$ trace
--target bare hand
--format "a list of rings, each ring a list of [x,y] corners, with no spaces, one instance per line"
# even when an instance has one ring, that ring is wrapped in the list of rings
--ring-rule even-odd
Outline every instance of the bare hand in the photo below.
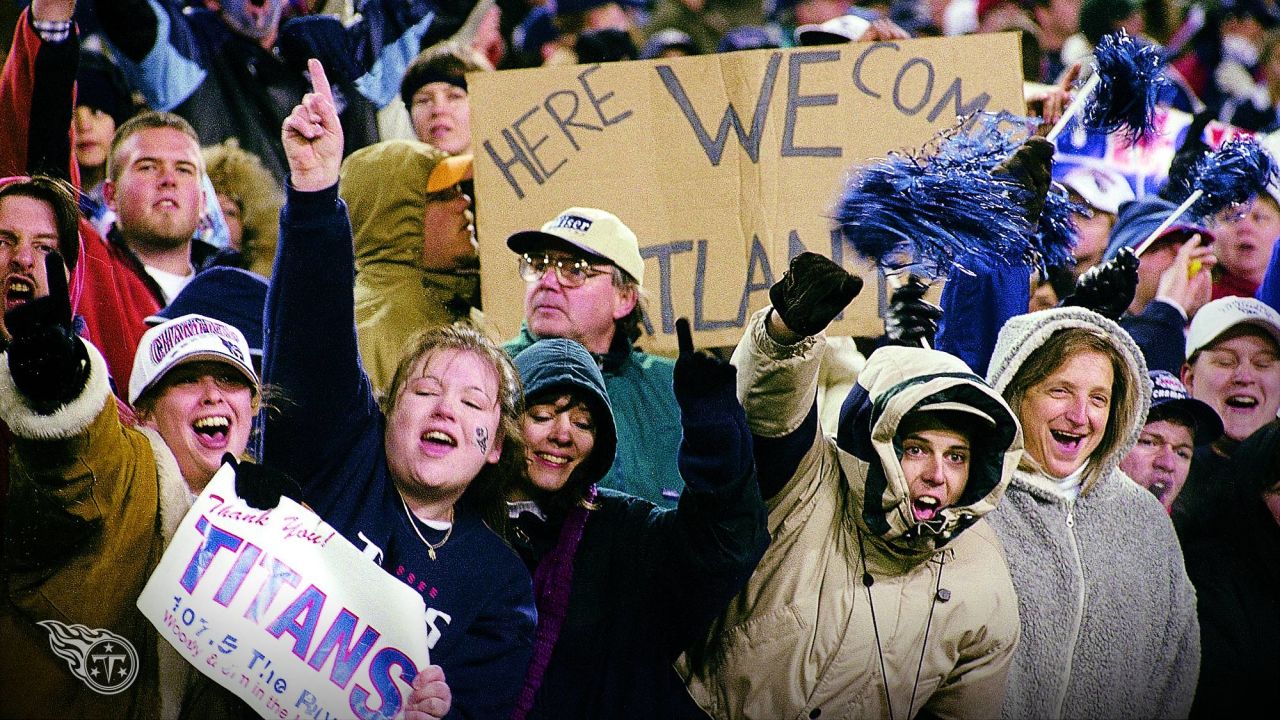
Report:
[[[31,7],[31,15],[33,19],[44,21],[64,21],[72,19],[76,3],[75,0],[32,0]]]
[[[856,42],[873,42],[911,39],[911,35],[899,26],[888,19],[882,18],[873,21],[868,29],[858,38]]]
[[[1074,93],[1073,87],[1081,71],[1081,65],[1076,63],[1064,73],[1057,84],[1028,95],[1026,99],[1028,112],[1041,118],[1041,123],[1035,134],[1043,136],[1057,123],[1066,107],[1070,104]]]
[[[1173,262],[1161,275],[1157,290],[1157,297],[1170,299],[1180,305],[1190,319],[1212,296],[1212,275],[1211,270],[1217,261],[1211,247],[1202,247],[1200,234],[1196,234],[1177,251]],[[1198,266],[1197,271],[1191,272],[1194,266]]]
[[[314,58],[307,61],[312,84],[312,92],[306,94],[285,120],[282,127],[282,140],[290,171],[290,184],[297,190],[310,192],[325,189],[337,183],[341,166],[343,147],[343,132],[339,121],[330,86],[321,63]]]
[[[440,720],[450,711],[452,701],[450,689],[446,683],[442,668],[437,665],[427,665],[415,678],[412,684],[413,689],[409,697],[403,716],[404,720]]]

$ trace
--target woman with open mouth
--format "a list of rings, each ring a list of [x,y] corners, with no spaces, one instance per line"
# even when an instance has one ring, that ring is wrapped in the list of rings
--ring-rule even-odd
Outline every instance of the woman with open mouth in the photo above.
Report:
[[[280,412],[266,418],[262,461],[296,478],[304,501],[380,567],[421,594],[428,613],[421,621],[432,663],[440,667],[450,693],[403,697],[387,698],[379,711],[390,717],[404,708],[434,716],[498,718],[508,715],[532,651],[535,612],[530,578],[519,558],[487,524],[502,517],[505,485],[521,471],[525,457],[519,423],[522,398],[518,375],[503,349],[470,328],[448,326],[426,331],[406,346],[382,399],[377,398],[358,354],[353,291],[355,264],[352,226],[338,191],[343,135],[324,68],[314,59],[309,62],[313,89],[286,120],[282,131],[291,173],[281,218],[279,248],[265,309],[263,375],[286,399]]]
[[[0,693],[13,717],[87,717],[178,716],[198,705],[212,717],[233,717],[240,702],[187,665],[142,614],[135,603],[181,519],[221,465],[222,455],[244,456],[261,391],[244,335],[234,326],[200,315],[185,315],[147,330],[137,351],[127,395],[137,415],[136,427],[122,418],[101,351],[74,333],[66,274],[60,255],[51,251],[43,262],[49,292],[5,313],[11,341],[0,361],[0,417],[13,434],[5,533],[4,607],[0,611],[0,635],[6,638],[0,658]],[[112,643],[119,653],[110,673],[73,651],[77,642]]]
[[[513,718],[704,718],[671,665],[680,652],[702,636],[751,573],[768,543],[765,513],[755,477],[750,435],[735,393],[735,373],[729,364],[693,353],[690,339],[675,366],[674,383],[684,434],[679,464],[686,488],[676,509],[660,509],[644,499],[596,486],[613,465],[616,441],[613,417],[602,374],[591,354],[574,340],[540,339],[514,358],[527,394],[523,420],[528,474],[508,495],[511,521],[506,535],[533,573],[539,614],[535,652]],[[682,319],[677,332],[687,338],[688,326]]]
[[[1025,437],[1025,454],[1001,505],[990,517],[1003,544],[1019,602],[1022,633],[1010,675],[1002,716],[1047,718],[1186,717],[1196,688],[1200,647],[1194,595],[1170,521],[1160,501],[1117,469],[1120,461],[1136,443],[1146,420],[1152,387],[1142,354],[1130,336],[1113,321],[1085,308],[1067,307],[1014,316],[1001,330],[987,377],[1018,415]]]

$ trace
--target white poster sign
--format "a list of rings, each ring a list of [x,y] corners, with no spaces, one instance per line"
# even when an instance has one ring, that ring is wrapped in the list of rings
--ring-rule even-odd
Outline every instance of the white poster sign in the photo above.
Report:
[[[265,718],[389,718],[401,714],[417,672],[429,663],[422,596],[380,568],[313,512],[286,497],[271,511],[254,510],[234,494],[234,470],[224,465],[185,517],[138,601],[138,607],[188,662],[247,702]]]

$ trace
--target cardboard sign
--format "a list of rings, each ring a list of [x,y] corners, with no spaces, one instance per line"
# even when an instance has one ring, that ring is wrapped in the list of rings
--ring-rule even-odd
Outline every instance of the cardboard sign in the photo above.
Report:
[[[767,304],[767,289],[786,271],[790,258],[806,249],[828,255],[865,278],[867,287],[831,332],[874,336],[881,332],[874,268],[855,257],[833,230],[830,218],[850,167],[893,150],[919,148],[962,116],[978,110],[1024,112],[1018,35],[1000,34],[743,52],[697,57],[469,74],[485,316],[507,337],[515,336],[522,320],[524,287],[515,256],[504,244],[511,232],[537,228],[570,206],[598,207],[616,213],[638,236],[646,264],[644,286],[648,299],[648,348],[674,349],[674,319],[688,316],[700,345],[734,345],[751,312]]]
[[[265,718],[394,717],[403,710],[414,676],[429,663],[424,602],[418,593],[385,572],[315,514],[286,497],[270,511],[253,510],[234,494],[234,470],[224,465],[184,519],[138,601],[138,607],[186,661],[248,703]]]

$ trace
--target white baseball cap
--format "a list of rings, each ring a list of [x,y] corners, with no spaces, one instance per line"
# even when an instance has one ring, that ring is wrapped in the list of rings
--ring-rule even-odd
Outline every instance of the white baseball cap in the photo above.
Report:
[[[155,386],[169,371],[181,364],[200,360],[225,363],[237,369],[248,379],[256,395],[259,381],[251,363],[249,347],[242,333],[232,325],[201,315],[189,314],[150,328],[142,337],[136,352],[129,385],[128,399],[131,406],[148,390]]]
[[[1066,173],[1061,182],[1066,187],[1077,194],[1092,208],[1114,215],[1118,214],[1120,206],[1124,203],[1136,199],[1135,193],[1126,178],[1118,172],[1107,168],[1079,166]]]
[[[797,27],[795,33],[797,43],[802,46],[847,43],[857,41],[867,30],[871,25],[870,21],[857,15],[848,14],[836,17],[820,24],[808,24]]]
[[[1280,313],[1256,298],[1231,296],[1212,301],[1203,306],[1195,315],[1191,322],[1186,341],[1186,358],[1190,359],[1193,354],[1214,343],[1219,336],[1237,325],[1246,324],[1254,325],[1266,331],[1280,347]]]
[[[640,255],[637,237],[618,217],[606,211],[593,208],[570,207],[537,230],[521,231],[508,236],[507,244],[510,249],[518,253],[526,252],[529,248],[547,244],[548,240],[562,242],[609,261],[630,275],[638,284],[643,285],[644,262]]]

